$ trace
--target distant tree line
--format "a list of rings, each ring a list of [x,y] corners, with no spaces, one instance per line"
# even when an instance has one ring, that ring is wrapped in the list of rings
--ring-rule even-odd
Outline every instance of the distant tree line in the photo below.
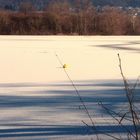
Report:
[[[47,7],[42,11],[38,11],[34,8],[32,4],[27,2],[20,5],[19,10],[15,12],[11,11],[0,11],[0,34],[3,35],[58,35],[62,34],[69,35],[140,35],[140,17],[137,12],[133,10],[128,11],[117,7],[110,7],[108,6],[101,8],[94,7],[90,0],[75,0],[73,6],[65,0],[61,1],[62,0],[51,0]]]

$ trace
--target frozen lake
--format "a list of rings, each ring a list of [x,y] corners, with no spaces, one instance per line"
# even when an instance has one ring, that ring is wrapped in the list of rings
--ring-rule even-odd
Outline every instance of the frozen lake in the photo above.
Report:
[[[63,139],[68,140],[89,140],[96,138],[95,132],[93,132],[85,125],[81,122],[83,121],[90,125],[89,119],[85,112],[81,108],[81,104],[75,92],[75,91],[57,59],[55,53],[59,56],[63,64],[66,63],[68,66],[67,71],[70,77],[74,82],[94,121],[99,134],[103,132],[118,136],[125,132],[125,130],[120,129],[98,104],[101,101],[112,109],[117,110],[122,109],[126,109],[126,101],[121,74],[120,75],[119,64],[117,54],[120,54],[122,61],[123,71],[126,77],[131,80],[137,79],[138,75],[140,75],[140,36],[117,36],[119,37],[111,36],[64,36],[0,36],[0,67],[1,65],[0,74],[0,139],[5,140],[45,140],[53,140],[57,139],[59,140]],[[109,137],[99,136],[103,139],[109,140]],[[131,127],[126,121],[126,127]]]

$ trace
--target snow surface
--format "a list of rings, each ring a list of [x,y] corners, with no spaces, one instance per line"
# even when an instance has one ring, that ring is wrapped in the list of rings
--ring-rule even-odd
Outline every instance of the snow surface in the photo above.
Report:
[[[100,139],[106,140],[113,139],[103,134],[103,133],[107,133],[117,137],[121,136],[125,137],[126,130],[120,127],[116,124],[114,119],[112,119],[98,103],[101,102],[112,110],[119,111],[125,111],[127,108],[127,102],[119,69],[117,54],[119,53],[122,59],[123,72],[130,81],[136,79],[140,72],[140,67],[139,63],[140,57],[140,36],[130,36],[83,36],[0,36],[0,67],[1,65],[0,74],[0,139],[5,140],[62,140],[60,139],[69,140],[87,140],[96,139],[96,133],[98,133]],[[65,63],[69,66],[66,70],[73,81],[89,111],[97,130],[93,130],[86,126],[82,121],[86,122],[90,127],[91,123],[81,104],[81,103],[72,85],[64,72],[62,67],[55,55],[59,56],[63,64]],[[133,129],[127,120],[124,125],[129,129]],[[139,106],[139,95],[137,101]],[[136,90],[139,94],[139,89]]]

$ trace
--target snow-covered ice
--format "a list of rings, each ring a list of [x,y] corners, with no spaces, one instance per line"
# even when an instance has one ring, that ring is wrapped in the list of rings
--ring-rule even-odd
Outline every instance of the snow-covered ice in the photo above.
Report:
[[[119,127],[115,122],[98,104],[99,101],[111,109],[120,111],[127,109],[125,94],[122,80],[118,64],[119,64],[117,54],[119,53],[122,59],[122,63],[124,74],[131,82],[139,76],[140,72],[140,67],[139,63],[140,57],[140,36],[130,36],[0,36],[0,114],[0,139],[5,140],[62,140],[60,139],[69,140],[87,140],[96,139],[95,131],[90,131],[92,130],[81,122],[83,121],[89,125],[91,124],[72,85],[64,72],[62,67],[57,59],[55,55],[57,54],[63,63],[69,65],[66,70],[76,86],[94,121],[100,138],[107,140],[112,139],[103,135],[104,132],[118,137],[127,131]],[[126,127],[132,129],[128,122],[124,122]],[[139,106],[139,95],[137,100]],[[139,94],[139,89],[136,90]]]

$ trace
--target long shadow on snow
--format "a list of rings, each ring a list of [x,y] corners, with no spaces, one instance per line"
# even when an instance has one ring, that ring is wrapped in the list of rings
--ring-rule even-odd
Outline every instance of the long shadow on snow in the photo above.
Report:
[[[35,93],[39,95],[37,96],[27,96],[25,93],[25,96],[16,96],[14,93],[14,96],[5,95],[1,95],[0,98],[0,107],[1,109],[6,108],[11,108],[18,107],[16,108],[25,107],[46,107],[61,108],[66,110],[71,109],[70,111],[74,111],[73,106],[77,107],[81,104],[79,99],[74,90],[67,90],[65,87],[64,90],[42,90],[35,92],[37,91],[29,91],[29,95],[31,93],[37,92]],[[109,84],[103,83],[98,83],[99,87],[99,89],[94,89],[94,87],[91,89],[80,89],[80,87],[77,88],[79,88],[79,92],[87,106],[90,111],[94,111],[89,107],[93,106],[96,108],[99,101],[101,101],[106,105],[111,105],[112,108],[115,109],[115,106],[126,103],[127,101],[125,96],[125,92],[121,85],[120,86],[114,86],[114,84],[110,85],[111,89],[109,87],[107,90],[106,86],[109,86]],[[37,126],[37,128],[33,127],[34,128],[24,128],[6,129],[0,130],[0,137],[17,137],[36,136],[63,135],[84,135],[90,133],[87,127],[85,126],[61,126],[57,125],[59,126],[46,126],[42,128],[42,127]],[[125,130],[117,126],[96,126],[99,131],[98,133],[121,133],[125,132]],[[128,125],[127,128],[133,129],[133,127]],[[136,93],[139,93],[140,89],[137,89]],[[101,89],[100,90],[100,86],[104,87],[106,88]],[[105,113],[100,111],[103,111],[101,110],[97,110],[102,113]]]
[[[67,90],[65,83],[64,86],[64,90],[54,90],[48,90],[42,89],[44,90],[26,91],[25,91],[21,94],[27,93],[23,96],[15,95],[15,93],[12,94],[15,96],[9,95],[0,95],[0,108],[25,107],[56,107],[68,109],[72,109],[73,106],[77,106],[81,105],[80,101],[75,91],[71,89],[72,90]],[[123,104],[127,102],[127,100],[125,96],[125,92],[123,88],[122,87],[123,83],[119,81],[115,81],[113,84],[113,81],[105,81],[102,83],[98,81],[98,83],[94,83],[95,86],[99,88],[94,89],[94,86],[91,86],[92,84],[89,85],[92,87],[92,89],[88,89],[88,87],[83,89],[80,89],[80,87],[84,84],[78,84],[79,93],[86,104],[92,106],[92,104],[97,105],[101,100],[104,104],[108,105],[112,105],[110,106],[115,107],[116,105]],[[11,86],[23,86],[19,84],[15,85],[11,84]],[[30,94],[36,94],[39,96],[30,96]],[[134,92],[139,93],[140,91],[139,89],[138,89]],[[137,102],[139,102],[139,98],[135,98],[137,99]],[[87,86],[88,84],[85,83],[84,85]],[[28,88],[28,85],[26,84],[24,84],[24,86],[26,85]],[[59,86],[62,88],[63,84]],[[30,87],[33,84],[29,84]],[[42,85],[40,84],[36,84],[40,86]],[[101,86],[104,89],[100,89]],[[8,86],[10,86],[9,83]],[[68,86],[70,86],[69,83]]]
[[[0,108],[7,107],[7,108],[16,107],[29,107],[34,106],[45,107],[50,107],[71,105],[76,105],[79,103],[80,105],[80,101],[74,90],[54,90],[49,91],[38,91],[38,96],[19,96],[1,95],[0,98]],[[112,89],[106,90],[102,89],[104,90],[79,90],[79,92],[83,99],[85,103],[97,103],[100,101],[110,104],[119,104],[127,101],[125,97],[125,95],[124,90],[118,89]],[[46,93],[46,95],[45,97],[44,93]],[[41,93],[43,93],[43,94],[42,96]],[[54,93],[55,95],[55,96],[53,95]],[[53,96],[50,95],[52,94]],[[139,92],[138,90],[137,92]],[[48,95],[50,96],[47,96]]]
[[[97,126],[96,128],[98,131],[99,132],[91,131],[85,126],[80,126],[64,125],[51,125],[53,126],[43,127],[45,128],[40,127],[36,128],[20,128],[10,129],[0,130],[0,138],[13,137],[20,137],[37,136],[50,136],[57,135],[55,136],[66,135],[94,135],[98,133],[98,134],[107,133],[124,133],[127,131],[124,129],[120,129],[120,127],[118,126],[113,125],[111,126]],[[130,130],[133,131],[133,127],[129,125],[124,126],[126,127]]]

